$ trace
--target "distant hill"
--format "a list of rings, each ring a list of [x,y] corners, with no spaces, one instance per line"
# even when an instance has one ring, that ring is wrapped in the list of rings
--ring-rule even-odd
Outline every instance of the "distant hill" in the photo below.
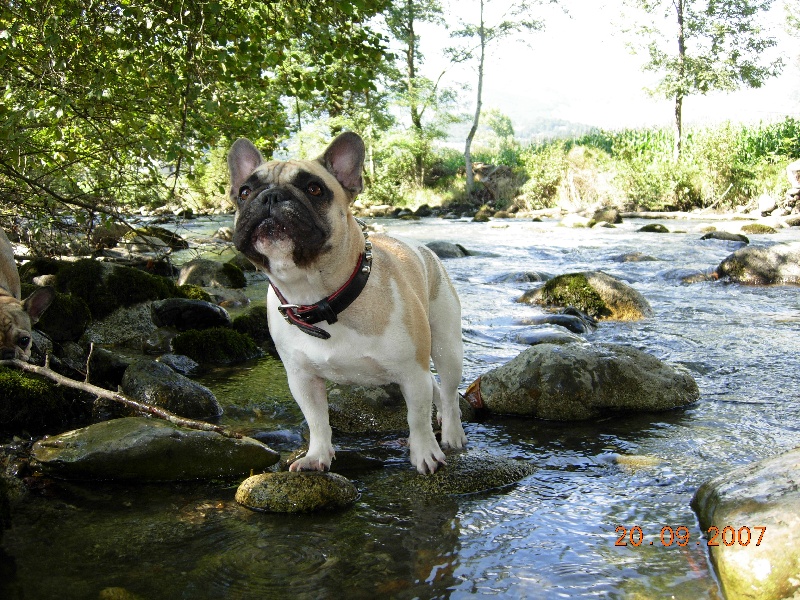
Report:
[[[598,128],[593,126],[560,119],[539,117],[523,123],[513,121],[515,138],[523,145],[542,142],[554,139],[567,139],[582,136]],[[452,125],[448,130],[448,135],[445,145],[452,147],[462,147],[469,131],[470,123],[463,122]],[[478,136],[487,129],[482,122]]]

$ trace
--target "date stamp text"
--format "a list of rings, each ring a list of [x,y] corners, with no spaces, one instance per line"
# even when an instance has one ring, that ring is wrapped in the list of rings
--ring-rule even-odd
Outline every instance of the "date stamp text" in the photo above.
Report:
[[[666,547],[674,545],[684,547],[690,544],[690,529],[684,525],[674,528],[670,526],[664,526],[657,537],[649,540],[640,526],[635,526],[628,528],[618,524],[614,531],[619,535],[614,546],[631,546],[638,547],[643,545],[648,546],[660,545]],[[711,526],[707,530],[704,539],[707,546],[732,546],[737,544],[741,546],[747,546],[751,544],[758,546],[762,543],[766,531],[766,527],[757,526],[753,528],[745,526],[738,528],[731,526],[726,526],[721,529],[715,526]],[[704,541],[697,541],[695,545],[701,545]]]

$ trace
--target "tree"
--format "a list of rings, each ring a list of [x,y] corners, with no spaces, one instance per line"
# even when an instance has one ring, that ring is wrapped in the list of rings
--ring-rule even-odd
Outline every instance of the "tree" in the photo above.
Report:
[[[662,73],[663,77],[654,93],[674,101],[674,121],[675,133],[674,160],[680,160],[682,146],[683,102],[686,97],[715,91],[733,91],[743,86],[754,88],[760,87],[766,79],[779,73],[782,67],[781,58],[770,60],[766,54],[767,50],[777,44],[776,40],[765,33],[757,21],[758,15],[769,10],[773,0],[625,0],[628,5],[642,12],[649,20],[642,19],[635,28],[645,41],[635,51],[644,52],[648,58],[643,70]]]
[[[386,21],[390,34],[403,46],[399,60],[403,74],[398,73],[396,88],[403,106],[408,108],[411,127],[413,152],[415,163],[414,179],[417,185],[422,186],[425,173],[425,157],[429,153],[431,140],[443,134],[434,127],[427,127],[422,120],[429,109],[435,110],[449,99],[449,91],[442,92],[439,87],[444,71],[435,82],[430,79],[419,75],[419,69],[424,59],[420,51],[420,40],[417,30],[421,23],[444,24],[443,8],[438,0],[395,0],[386,14]]]
[[[297,94],[336,104],[344,95],[372,90],[375,68],[386,60],[384,39],[364,23],[386,7],[387,0],[358,0],[354,2],[321,4],[300,1],[166,0],[156,3],[142,3],[131,0],[31,0],[0,3],[0,68],[4,74],[0,95],[0,199],[9,213],[60,220],[57,213],[66,209],[91,224],[97,212],[113,213],[127,203],[165,202],[180,192],[179,183],[220,139],[249,136],[268,152],[288,131],[285,98]],[[301,51],[306,67],[293,70],[291,56]]]
[[[499,41],[519,32],[541,30],[544,25],[542,21],[531,18],[530,13],[534,5],[539,5],[545,2],[555,2],[555,0],[535,0],[531,2],[525,0],[511,3],[501,18],[493,24],[488,23],[484,12],[492,0],[479,0],[479,14],[477,23],[468,23],[461,20],[461,28],[452,33],[453,37],[464,39],[461,46],[452,50],[454,60],[477,60],[476,104],[471,127],[467,136],[465,144],[466,190],[468,197],[472,192],[474,185],[474,175],[471,156],[471,146],[479,125],[482,108],[482,103],[484,72],[488,52],[491,46]]]

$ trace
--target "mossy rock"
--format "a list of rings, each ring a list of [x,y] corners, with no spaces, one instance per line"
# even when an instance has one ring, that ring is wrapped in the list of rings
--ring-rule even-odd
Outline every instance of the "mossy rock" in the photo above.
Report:
[[[268,315],[266,306],[259,305],[252,308],[247,312],[236,317],[233,321],[233,329],[251,338],[259,345],[272,344],[268,323]]]
[[[94,318],[102,318],[121,306],[129,306],[146,301],[184,296],[173,281],[165,277],[149,274],[143,271],[129,267],[121,266],[108,267],[99,262],[89,259],[79,261],[61,270],[58,276],[58,284],[61,291],[65,291],[81,298],[86,302]]]
[[[222,273],[228,277],[230,281],[230,287],[234,289],[239,289],[247,287],[247,281],[245,276],[243,270],[236,265],[229,262],[227,262],[222,264]]]
[[[185,355],[202,364],[234,364],[262,356],[263,352],[250,337],[232,329],[216,327],[204,330],[191,330],[181,333],[173,339],[173,348],[176,353]]]
[[[19,269],[20,280],[24,282],[31,282],[36,277],[44,275],[56,275],[65,267],[73,263],[64,262],[48,258],[39,257],[35,257],[23,264]]]
[[[741,227],[741,232],[749,234],[776,234],[777,230],[770,226],[764,224],[758,223],[751,223],[753,224],[748,224]]]
[[[0,367],[0,429],[6,430],[37,429],[62,422],[73,416],[68,409],[72,401],[65,398],[65,388],[39,376],[25,373],[10,368]]]
[[[238,503],[253,510],[282,513],[300,513],[341,508],[351,505],[358,497],[358,490],[350,480],[338,474],[327,472],[277,472],[251,476],[240,485],[234,497]]]
[[[608,316],[612,313],[605,302],[589,282],[585,274],[581,273],[559,275],[546,282],[541,291],[541,302],[548,306],[573,306],[595,318]]]
[[[185,299],[200,300],[208,302],[213,302],[213,297],[201,287],[193,284],[186,284],[178,286],[178,289]]]
[[[552,278],[540,288],[526,292],[518,301],[522,303],[536,304],[548,307],[573,307],[594,318],[624,321],[635,321],[654,316],[653,310],[644,296],[627,284],[601,271],[585,271],[585,272],[565,274]]]
[[[92,319],[90,309],[83,299],[73,295],[56,292],[55,299],[36,324],[36,328],[48,335],[53,342],[77,341],[81,336]],[[27,297],[38,287],[31,284],[22,284],[22,296]]]

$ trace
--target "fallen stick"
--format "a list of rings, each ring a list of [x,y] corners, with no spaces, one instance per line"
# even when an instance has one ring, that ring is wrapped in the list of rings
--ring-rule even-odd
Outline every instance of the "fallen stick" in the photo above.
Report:
[[[117,402],[134,409],[168,421],[179,426],[198,430],[216,432],[226,437],[239,439],[243,436],[224,427],[205,422],[181,417],[159,407],[131,399],[122,394],[99,387],[86,382],[81,382],[64,376],[50,369],[47,364],[43,367],[25,362],[17,359],[0,360],[0,366],[10,366],[43,376],[61,385],[86,392],[99,397]]]

